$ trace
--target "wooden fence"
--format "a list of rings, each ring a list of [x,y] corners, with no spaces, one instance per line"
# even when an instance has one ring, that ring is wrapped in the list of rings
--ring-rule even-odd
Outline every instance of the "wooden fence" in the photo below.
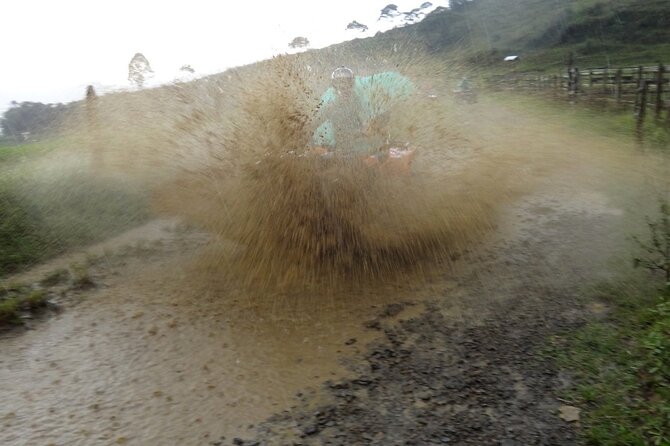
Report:
[[[577,100],[603,104],[633,111],[637,119],[637,134],[642,139],[642,130],[645,121],[651,114],[655,121],[664,123],[670,126],[670,78],[670,65],[661,63],[656,65],[614,68],[603,68],[579,69],[575,67],[568,67],[563,73],[557,74],[535,73],[522,73],[492,76],[489,80],[491,88],[539,94],[545,94]]]

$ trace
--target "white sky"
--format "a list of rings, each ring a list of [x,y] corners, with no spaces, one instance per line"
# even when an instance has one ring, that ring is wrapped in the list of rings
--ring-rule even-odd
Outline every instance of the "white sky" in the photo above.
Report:
[[[401,11],[408,11],[421,5],[425,0],[266,0],[248,1],[164,0],[3,0],[0,4],[0,43],[2,66],[0,70],[0,113],[8,107],[10,101],[66,102],[83,97],[85,85],[92,84],[103,90],[107,87],[128,87],[128,62],[137,51],[147,57],[155,73],[155,81],[167,82],[175,78],[181,65],[190,64],[201,75],[219,72],[227,68],[263,59],[288,50],[288,44],[295,36],[306,36],[314,47],[320,47],[348,39],[374,34],[381,9],[389,3],[395,3]],[[347,24],[353,20],[369,25],[370,31],[362,35],[358,32],[345,30]],[[448,0],[431,0],[434,6],[446,6]]]

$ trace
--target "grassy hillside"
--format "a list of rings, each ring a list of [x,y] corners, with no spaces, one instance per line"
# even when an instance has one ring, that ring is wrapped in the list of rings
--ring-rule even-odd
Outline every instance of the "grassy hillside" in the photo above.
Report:
[[[423,42],[430,51],[437,53],[462,52],[470,63],[481,65],[499,64],[505,55],[518,54],[523,59],[514,69],[531,70],[553,70],[564,65],[570,52],[574,52],[574,63],[580,66],[599,66],[647,63],[660,60],[670,63],[670,3],[665,0],[461,0],[452,2],[452,8],[435,11],[419,24],[387,33],[382,39],[411,39]]]

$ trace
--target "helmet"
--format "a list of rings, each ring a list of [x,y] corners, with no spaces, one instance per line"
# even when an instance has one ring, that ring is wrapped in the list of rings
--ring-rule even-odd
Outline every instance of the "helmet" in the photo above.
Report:
[[[352,70],[344,66],[340,66],[333,71],[331,75],[331,80],[336,81],[334,80],[341,79],[352,79],[354,78],[354,74]]]
[[[353,89],[355,83],[355,79],[354,74],[352,70],[344,66],[339,66],[341,67],[336,68],[331,75],[332,86],[337,90],[339,94],[347,95],[351,93]]]

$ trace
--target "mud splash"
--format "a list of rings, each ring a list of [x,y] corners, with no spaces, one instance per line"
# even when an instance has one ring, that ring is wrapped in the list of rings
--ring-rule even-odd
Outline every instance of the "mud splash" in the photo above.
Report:
[[[429,270],[446,268],[474,241],[480,240],[494,225],[498,208],[527,187],[533,175],[518,176],[520,167],[539,160],[511,147],[480,147],[463,133],[463,115],[451,105],[443,79],[453,75],[420,55],[409,55],[396,51],[385,56],[350,55],[352,65],[360,76],[391,71],[406,75],[417,88],[413,96],[395,101],[381,94],[372,97],[386,108],[384,122],[370,127],[369,132],[386,146],[410,144],[419,153],[408,178],[369,168],[359,157],[337,157],[331,160],[309,155],[312,135],[321,118],[319,113],[321,92],[328,87],[329,70],[347,60],[340,54],[318,59],[313,55],[285,56],[189,84],[179,84],[134,95],[122,94],[100,98],[94,116],[105,125],[90,127],[82,146],[91,149],[92,166],[104,175],[121,173],[142,179],[154,197],[154,210],[164,215],[179,216],[216,236],[208,252],[205,264],[235,278],[243,285],[264,292],[280,289],[320,290],[424,279]]]

